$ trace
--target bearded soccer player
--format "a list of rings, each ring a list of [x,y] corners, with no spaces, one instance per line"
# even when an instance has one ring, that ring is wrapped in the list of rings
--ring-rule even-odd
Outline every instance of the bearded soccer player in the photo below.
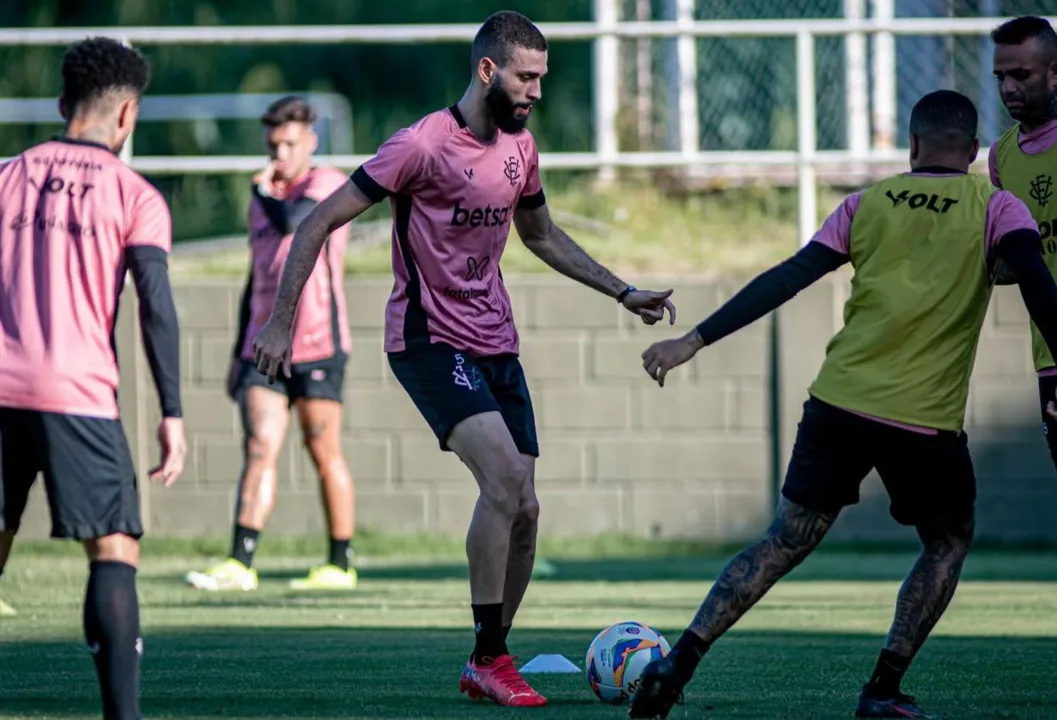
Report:
[[[293,321],[292,375],[271,384],[253,363],[252,340],[271,314],[281,271],[298,225],[317,204],[346,182],[346,174],[334,168],[312,166],[312,155],[319,143],[312,127],[316,113],[304,99],[289,95],[274,102],[261,119],[271,162],[255,179],[249,213],[251,268],[241,302],[240,324],[227,384],[228,395],[239,404],[244,430],[243,461],[231,556],[203,572],[190,572],[185,579],[195,588],[210,591],[244,591],[257,589],[258,575],[252,564],[258,538],[276,502],[278,487],[277,465],[289,423],[291,405],[296,411],[306,447],[319,474],[330,548],[325,562],[289,582],[294,589],[354,589],[358,578],[350,564],[354,526],[354,486],[341,446],[344,372],[351,345],[343,286],[345,253],[350,228],[337,228],[329,236],[315,264]]]
[[[181,414],[178,325],[168,277],[168,254],[171,249],[171,216],[161,194],[116,156],[134,129],[141,95],[149,81],[149,64],[139,52],[108,38],[92,38],[69,47],[62,64],[63,89],[59,107],[66,124],[63,135],[30,149],[0,167],[0,435],[0,572],[8,558],[31,487],[42,472],[52,521],[51,537],[81,541],[90,562],[83,617],[85,637],[96,667],[105,719],[139,719],[139,668],[142,649],[136,581],[142,527],[136,474],[119,415],[116,395],[119,377],[114,335],[117,306],[129,270],[139,298],[139,320],[146,353],[161,402],[161,465],[150,472],[150,479],[170,486],[182,472],[187,451]]]
[[[1026,204],[1038,224],[1043,243],[1043,257],[1052,274],[1057,272],[1057,204],[1054,200],[1054,180],[1057,175],[1057,114],[1054,103],[1057,86],[1057,34],[1045,18],[1024,15],[1009,21],[992,31],[992,39],[995,44],[993,68],[1003,102],[1012,118],[1017,121],[991,148],[988,159],[991,180],[994,185],[1013,194]],[[1046,411],[1057,390],[1057,365],[1037,325],[1033,321],[1030,326],[1033,362],[1038,378],[1040,409],[1044,432],[1053,462],[1057,467],[1057,421]]]
[[[843,507],[857,503],[861,481],[876,467],[890,497],[893,519],[916,530],[924,548],[900,590],[893,623],[874,671],[859,695],[856,718],[932,718],[901,690],[902,677],[951,600],[974,534],[975,477],[963,425],[971,371],[999,257],[1014,271],[1025,302],[1051,348],[1057,348],[1057,287],[1042,261],[1038,228],[1023,203],[968,170],[978,151],[976,108],[966,96],[947,90],[927,94],[913,108],[910,123],[910,172],[893,176],[845,199],[802,251],[758,277],[685,337],[656,343],[643,353],[644,368],[662,387],[667,371],[690,360],[697,352],[767,314],[828,273],[850,262],[854,272],[842,330],[830,341],[822,368],[810,387],[775,518],[763,539],[740,552],[723,570],[696,615],[667,658],[648,666],[630,705],[631,718],[666,717],[707,650],[782,578],[817,547]]]
[[[292,314],[326,235],[390,196],[394,218],[392,257],[395,281],[387,309],[385,349],[394,374],[434,432],[442,450],[453,452],[469,467],[480,489],[467,537],[475,646],[463,672],[459,688],[473,698],[487,697],[504,706],[540,706],[547,702],[522,679],[507,648],[507,633],[529,583],[535,551],[539,506],[534,485],[534,464],[539,452],[533,409],[524,373],[518,359],[519,341],[499,267],[512,220],[527,247],[556,270],[604,294],[651,324],[674,312],[670,292],[639,291],[600,266],[551,221],[540,181],[536,143],[525,127],[547,71],[547,42],[537,27],[525,16],[505,11],[489,16],[477,33],[471,49],[472,80],[461,100],[395,133],[346,185],[321,203],[298,228],[271,317],[255,341],[260,370],[270,377],[289,370]]]

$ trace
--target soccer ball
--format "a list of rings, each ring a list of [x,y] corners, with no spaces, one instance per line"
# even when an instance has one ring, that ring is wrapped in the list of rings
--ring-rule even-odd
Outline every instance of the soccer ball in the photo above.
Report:
[[[599,632],[587,649],[585,663],[587,680],[594,694],[604,703],[614,705],[626,704],[638,689],[642,671],[648,663],[666,656],[670,650],[670,645],[660,633],[646,625],[633,621],[626,621],[611,626]]]

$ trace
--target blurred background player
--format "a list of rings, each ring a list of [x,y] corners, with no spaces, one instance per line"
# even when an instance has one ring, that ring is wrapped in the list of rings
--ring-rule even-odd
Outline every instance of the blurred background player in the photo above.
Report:
[[[529,584],[535,553],[539,505],[533,480],[539,451],[532,402],[519,358],[519,339],[499,265],[513,221],[525,245],[552,268],[602,293],[652,325],[675,310],[664,293],[636,290],[593,260],[551,220],[540,181],[536,143],[525,127],[547,71],[547,42],[540,30],[525,16],[504,10],[489,17],[476,34],[471,51],[472,81],[457,104],[432,113],[392,135],[344,186],[319,205],[300,227],[282,277],[272,316],[255,340],[260,370],[273,377],[289,373],[293,315],[327,235],[385,198],[392,197],[394,286],[387,309],[385,349],[393,372],[436,435],[441,449],[454,452],[470,469],[480,488],[466,540],[476,644],[461,677],[460,690],[476,700],[485,696],[504,706],[540,706],[547,702],[521,677],[506,646],[507,634]]]
[[[978,151],[976,108],[967,97],[949,90],[923,96],[911,111],[909,143],[911,172],[893,176],[845,199],[803,251],[759,276],[685,337],[654,344],[643,353],[644,369],[662,385],[667,371],[690,360],[697,352],[767,314],[828,273],[850,262],[855,269],[842,330],[830,341],[821,370],[809,390],[775,518],[765,537],[730,560],[667,659],[649,664],[628,710],[633,718],[666,717],[705,653],[778,581],[815,550],[844,507],[858,502],[861,481],[876,467],[891,500],[891,514],[898,523],[916,528],[923,549],[900,590],[894,619],[873,673],[858,698],[856,718],[928,718],[913,697],[901,693],[900,681],[954,595],[975,529],[976,479],[963,428],[970,378],[1000,256],[1013,271],[1031,317],[1038,322],[1050,348],[1057,348],[1057,288],[1040,256],[1038,228],[1024,204],[968,170]]]
[[[345,183],[348,176],[336,168],[311,166],[318,139],[312,127],[317,115],[311,106],[299,97],[288,96],[275,101],[263,116],[264,138],[271,162],[254,179],[248,219],[252,262],[242,298],[239,327],[227,384],[228,395],[239,404],[244,432],[244,464],[240,480],[231,557],[203,572],[190,572],[186,579],[194,588],[213,591],[252,590],[258,586],[258,574],[252,564],[259,537],[276,502],[279,481],[277,465],[290,421],[290,406],[296,410],[305,446],[317,470],[328,529],[329,551],[325,563],[310,570],[307,576],[290,581],[296,589],[354,589],[358,575],[350,565],[354,527],[354,486],[341,446],[344,372],[351,345],[343,286],[344,256],[349,234],[347,225],[330,233],[310,275],[293,323],[293,367],[291,377],[278,377],[273,385],[254,366],[252,340],[271,314],[280,277],[297,226],[319,202]]]
[[[1057,34],[1045,18],[1024,15],[1006,22],[991,33],[994,44],[993,69],[1002,100],[1012,118],[1017,121],[990,149],[988,161],[991,180],[994,185],[1011,193],[1025,203],[1038,223],[1043,236],[1043,256],[1051,273],[1057,273],[1057,206],[1054,182],[1057,171],[1057,124],[1054,103],[1057,86]],[[1057,364],[1036,324],[1032,321],[1030,328],[1033,362],[1038,378],[1040,409],[1044,432],[1052,460],[1057,467],[1057,421],[1046,411],[1057,389]]]
[[[128,270],[136,287],[143,342],[161,404],[161,464],[149,473],[151,480],[170,486],[182,473],[187,448],[181,414],[178,324],[168,277],[168,255],[171,249],[171,217],[161,194],[116,157],[136,124],[140,98],[149,81],[149,64],[139,52],[108,38],[94,38],[72,45],[63,58],[60,111],[67,124],[62,135],[28,150],[0,167],[0,345],[0,571],[4,568],[35,477],[42,472],[52,521],[51,537],[82,541],[90,563],[83,615],[85,637],[98,674],[105,719],[139,720],[139,668],[142,651],[136,578],[142,529],[136,473],[119,416],[116,394],[119,376],[114,344],[115,314]]]

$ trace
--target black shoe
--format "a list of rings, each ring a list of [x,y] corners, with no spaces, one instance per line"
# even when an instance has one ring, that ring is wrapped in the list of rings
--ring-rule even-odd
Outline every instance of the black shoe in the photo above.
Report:
[[[927,713],[918,706],[914,697],[909,695],[898,693],[894,697],[882,698],[871,694],[868,686],[864,686],[859,698],[855,714],[855,718],[919,718],[939,720],[939,716]]]
[[[674,705],[682,701],[682,692],[685,682],[678,677],[670,656],[649,663],[644,669],[639,681],[639,687],[631,698],[629,706],[629,718],[666,718]]]

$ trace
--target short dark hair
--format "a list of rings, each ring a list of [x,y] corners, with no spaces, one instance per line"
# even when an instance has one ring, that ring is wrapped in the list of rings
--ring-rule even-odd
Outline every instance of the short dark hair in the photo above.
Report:
[[[103,37],[92,37],[70,46],[65,53],[62,64],[63,89],[62,94],[67,113],[72,114],[79,108],[95,103],[111,93],[125,92],[139,96],[146,90],[150,80],[150,64],[138,50],[111,38]]]
[[[1047,19],[1037,16],[1027,15],[1013,18],[994,29],[991,34],[992,41],[997,45],[1019,45],[1030,39],[1037,39],[1040,44],[1046,50],[1050,60],[1057,60],[1057,34]]]
[[[266,127],[273,128],[291,122],[303,123],[309,125],[313,124],[317,117],[315,110],[303,97],[293,95],[289,95],[280,98],[273,102],[262,116],[261,121]]]
[[[473,40],[471,54],[472,64],[475,68],[482,58],[488,57],[500,67],[504,67],[512,58],[514,50],[518,48],[540,51],[546,51],[548,47],[546,39],[541,31],[529,18],[516,12],[504,10],[494,13],[485,20]]]
[[[956,149],[968,148],[977,137],[978,114],[974,104],[967,96],[952,90],[938,90],[923,96],[912,109],[909,126],[910,133],[929,144],[945,148]]]

